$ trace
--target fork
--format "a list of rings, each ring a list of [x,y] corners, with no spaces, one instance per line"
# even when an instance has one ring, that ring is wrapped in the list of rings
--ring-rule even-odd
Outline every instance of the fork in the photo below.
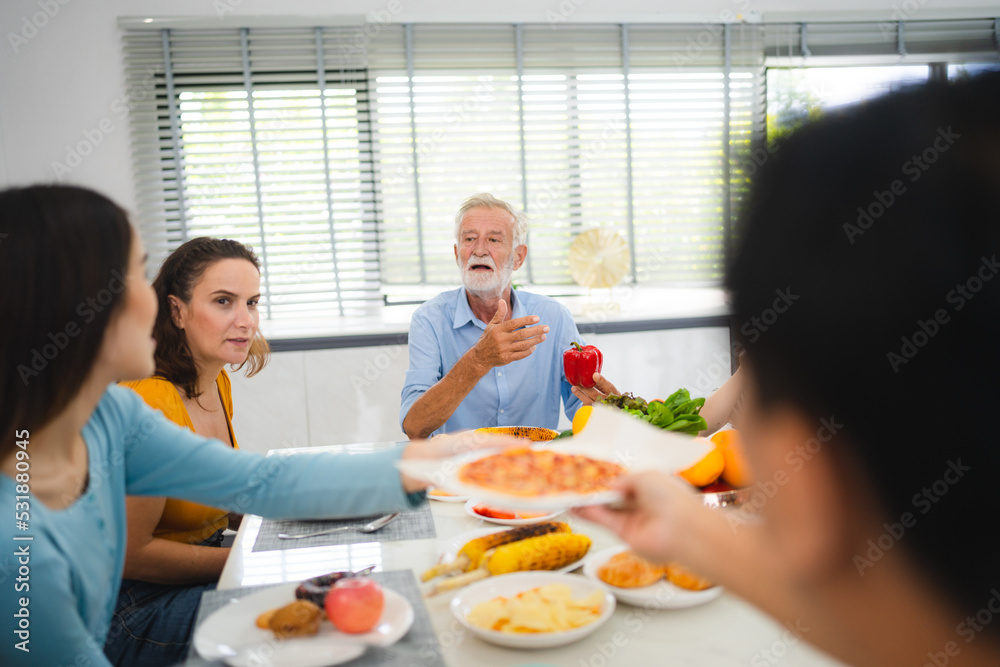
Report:
[[[334,533],[342,531],[353,530],[362,533],[371,533],[380,529],[399,516],[400,512],[397,511],[374,520],[360,528],[351,526],[344,526],[308,533],[292,535],[284,533],[279,533],[277,537],[284,540],[290,540],[299,539]]]

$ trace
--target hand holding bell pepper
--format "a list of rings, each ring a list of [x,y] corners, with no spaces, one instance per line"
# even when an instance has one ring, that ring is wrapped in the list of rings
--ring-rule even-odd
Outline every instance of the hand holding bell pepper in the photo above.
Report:
[[[603,360],[603,355],[594,345],[581,346],[578,342],[573,342],[572,347],[564,352],[563,358],[565,375],[570,384],[587,388],[591,388],[595,386],[593,375],[601,371]]]

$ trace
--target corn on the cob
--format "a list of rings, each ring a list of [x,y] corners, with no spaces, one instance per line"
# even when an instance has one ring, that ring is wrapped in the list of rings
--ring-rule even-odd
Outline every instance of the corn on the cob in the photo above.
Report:
[[[553,533],[530,538],[496,548],[492,554],[485,559],[485,564],[491,575],[498,575],[521,571],[558,569],[583,558],[591,546],[591,539],[585,535],[570,533]]]
[[[591,546],[591,539],[584,535],[569,533],[552,533],[530,538],[498,547],[487,554],[481,566],[475,570],[446,579],[435,586],[431,595],[458,588],[491,576],[523,571],[558,569],[583,558]]]
[[[498,532],[473,540],[463,546],[460,552],[468,557],[473,565],[468,569],[475,569],[480,567],[488,551],[503,546],[551,534],[567,534],[571,532],[571,528],[568,523],[551,521],[520,526],[512,529]]]
[[[566,522],[541,522],[521,526],[508,530],[492,533],[470,541],[464,545],[451,563],[436,565],[423,573],[421,580],[425,582],[443,574],[449,574],[457,572],[467,572],[477,569],[482,563],[484,558],[488,551],[497,547],[522,540],[552,533],[567,533],[572,530]]]
[[[540,427],[529,427],[518,426],[514,427],[483,427],[475,430],[476,433],[480,433],[496,435],[501,435],[526,439],[533,441],[549,441],[555,439],[559,434],[559,432],[551,429]]]

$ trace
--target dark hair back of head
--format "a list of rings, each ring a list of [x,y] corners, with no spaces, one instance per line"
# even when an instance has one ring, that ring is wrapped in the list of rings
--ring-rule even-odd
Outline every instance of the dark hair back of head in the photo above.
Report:
[[[121,302],[133,235],[125,212],[108,198],[89,190],[72,186],[41,185],[0,191],[0,270],[3,276],[0,336],[0,403],[4,404],[0,421],[0,457],[12,447],[14,430],[38,429],[63,410],[80,389],[97,358],[106,327]]]
[[[863,467],[886,521],[897,522],[908,512],[916,521],[895,548],[905,549],[961,610],[975,613],[990,597],[997,565],[992,520],[994,479],[1000,472],[1000,451],[993,439],[1000,387],[994,374],[1000,363],[1000,220],[1000,73],[957,84],[932,84],[877,100],[806,126],[780,145],[758,174],[740,232],[742,241],[726,276],[734,307],[734,329],[741,332],[763,406],[789,404],[814,419],[834,417],[844,428],[827,447],[840,448]],[[793,297],[785,312],[774,315],[778,289]]]
[[[251,248],[235,240],[198,237],[185,242],[166,258],[153,284],[157,296],[159,308],[153,334],[157,342],[155,355],[156,373],[183,389],[189,398],[196,398],[199,394],[197,388],[198,371],[187,342],[185,332],[177,327],[173,321],[171,305],[168,296],[173,295],[186,303],[190,302],[193,290],[207,269],[222,259],[241,259],[250,262],[260,271],[260,261]],[[246,376],[253,376],[265,366],[269,357],[269,347],[259,330],[250,346],[247,360],[239,368],[248,363]]]

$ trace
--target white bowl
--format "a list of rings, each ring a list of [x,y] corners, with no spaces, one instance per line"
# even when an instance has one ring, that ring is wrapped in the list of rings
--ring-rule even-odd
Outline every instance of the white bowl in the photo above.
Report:
[[[611,617],[616,605],[614,597],[602,586],[579,576],[546,572],[523,572],[497,576],[475,583],[463,589],[452,599],[450,606],[453,614],[471,633],[487,642],[514,648],[547,648],[565,645],[579,640],[593,633]],[[467,616],[475,606],[500,596],[511,597],[528,590],[554,583],[567,584],[570,588],[574,599],[582,599],[597,590],[605,592],[600,615],[591,623],[571,630],[546,633],[507,633],[478,627],[468,621]]]
[[[600,567],[614,556],[629,549],[628,545],[618,545],[588,555],[584,560],[583,573],[585,577],[603,586],[614,594],[618,600],[627,604],[652,609],[678,609],[696,606],[712,601],[721,595],[723,588],[718,586],[700,591],[691,591],[674,585],[664,579],[648,586],[637,588],[624,588],[613,586],[599,579],[597,572]]]

